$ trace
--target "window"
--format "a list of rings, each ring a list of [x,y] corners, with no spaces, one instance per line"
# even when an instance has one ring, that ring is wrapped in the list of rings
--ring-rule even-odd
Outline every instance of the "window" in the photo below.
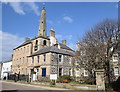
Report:
[[[88,76],[88,71],[86,70],[84,70],[84,76]]]
[[[21,63],[21,59],[20,57],[20,61]]]
[[[20,74],[20,69],[18,69],[18,73]]]
[[[76,76],[80,76],[80,71],[78,70],[76,70]]]
[[[24,54],[26,50],[26,49],[24,46]]]
[[[58,62],[62,62],[62,55],[58,55]]]
[[[35,52],[38,48],[38,40],[36,40],[34,48]]]
[[[38,62],[39,64],[39,59],[40,59],[38,55],[37,57]]]
[[[8,67],[7,70],[8,72]]]
[[[119,75],[119,68],[117,67],[114,68],[114,73],[115,75]]]
[[[38,40],[36,40],[35,45],[38,45]]]
[[[22,47],[21,49],[21,55],[22,53]]]
[[[26,69],[26,75],[27,73],[27,67]]]
[[[37,80],[39,75],[39,70],[38,68],[36,73],[37,75]]]
[[[46,45],[46,40],[44,40],[43,43],[43,45]]]
[[[26,61],[28,64],[28,58],[26,56]]]
[[[32,57],[32,65],[34,62],[34,57]]]
[[[72,64],[72,58],[70,56],[70,58],[69,61],[70,59],[69,64]]]
[[[116,54],[113,58],[114,60],[118,60],[118,56]]]
[[[27,46],[27,52],[29,52],[29,46]]]
[[[42,77],[46,77],[46,68],[42,68]]]
[[[24,61],[24,56],[22,61],[23,63]]]
[[[46,55],[44,55],[44,63],[46,60]]]
[[[62,76],[62,68],[59,68],[59,76]]]

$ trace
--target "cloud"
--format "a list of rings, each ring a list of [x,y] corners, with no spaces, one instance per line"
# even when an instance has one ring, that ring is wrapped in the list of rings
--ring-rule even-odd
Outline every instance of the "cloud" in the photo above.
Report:
[[[6,2],[3,4],[7,4],[11,6],[12,8],[17,14],[24,15],[29,11],[33,11],[38,17],[40,15],[39,8],[35,3],[36,2]]]
[[[74,20],[70,17],[68,16],[64,16],[66,17],[63,17],[63,20],[67,22],[72,23],[73,21]]]
[[[29,2],[25,3],[32,9],[30,10],[33,10],[36,15],[39,16],[40,14],[39,7],[33,2],[31,2],[27,3]]]
[[[15,12],[21,15],[25,15],[25,13],[23,9],[23,5],[22,7],[21,3],[17,2],[12,3],[14,2],[10,2],[9,4],[13,9]]]
[[[2,61],[8,60],[9,58],[11,58],[11,56],[13,54],[13,48],[17,47],[18,45],[20,45],[23,41],[24,38],[18,37],[17,35],[11,34],[6,32],[2,32],[2,31],[0,31],[0,41],[2,41],[1,43],[2,43],[2,45],[0,45],[0,51],[2,51]],[[1,53],[0,53],[1,54]],[[1,56],[1,55],[0,56]]]

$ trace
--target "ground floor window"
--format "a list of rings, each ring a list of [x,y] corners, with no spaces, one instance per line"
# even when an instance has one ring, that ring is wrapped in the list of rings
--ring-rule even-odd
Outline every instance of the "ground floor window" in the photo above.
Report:
[[[42,77],[46,77],[46,68],[42,68]]]

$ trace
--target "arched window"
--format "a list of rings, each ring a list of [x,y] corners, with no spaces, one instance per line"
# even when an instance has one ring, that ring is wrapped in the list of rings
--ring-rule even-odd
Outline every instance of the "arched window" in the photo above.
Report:
[[[47,43],[45,39],[43,42],[43,45],[47,45],[45,44]]]
[[[35,45],[38,45],[38,40],[36,40]]]
[[[35,52],[38,48],[38,40],[36,40],[34,48]]]

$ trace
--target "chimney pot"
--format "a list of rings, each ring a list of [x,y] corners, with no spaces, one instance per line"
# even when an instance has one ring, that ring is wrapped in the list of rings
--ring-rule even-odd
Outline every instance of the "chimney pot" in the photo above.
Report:
[[[55,36],[55,32],[52,28],[50,31],[50,36],[56,37]]]
[[[26,37],[25,40],[26,41],[30,40],[30,38]]]
[[[62,40],[62,44],[66,45],[66,40]]]

